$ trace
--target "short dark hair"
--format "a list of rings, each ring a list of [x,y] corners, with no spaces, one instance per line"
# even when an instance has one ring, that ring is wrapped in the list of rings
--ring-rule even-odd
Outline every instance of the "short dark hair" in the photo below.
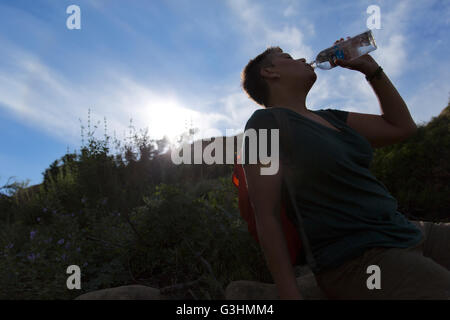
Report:
[[[271,108],[268,104],[270,95],[269,87],[265,79],[260,75],[260,71],[262,67],[271,66],[272,64],[271,54],[277,52],[282,52],[281,48],[272,46],[268,48],[262,53],[253,59],[250,60],[244,69],[241,74],[241,85],[243,89],[247,94],[250,98],[260,105],[266,108]]]

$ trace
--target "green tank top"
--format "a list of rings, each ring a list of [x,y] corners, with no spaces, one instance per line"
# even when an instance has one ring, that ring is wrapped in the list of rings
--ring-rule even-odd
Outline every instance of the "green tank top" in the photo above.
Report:
[[[340,131],[329,128],[294,111],[286,108],[277,108],[285,111],[290,123],[294,146],[291,147],[294,166],[292,168],[294,192],[297,204],[304,221],[304,227],[319,271],[337,267],[350,259],[355,258],[371,247],[392,247],[405,248],[419,244],[423,239],[422,231],[397,210],[397,201],[390,194],[385,185],[368,170],[374,153],[368,140],[346,124],[348,112],[335,109],[324,109],[312,111],[326,120]],[[266,109],[256,110],[246,124],[245,129],[268,129],[267,149],[270,157],[270,130],[278,127],[273,113]],[[244,151],[248,154],[248,143],[246,138],[243,142]]]

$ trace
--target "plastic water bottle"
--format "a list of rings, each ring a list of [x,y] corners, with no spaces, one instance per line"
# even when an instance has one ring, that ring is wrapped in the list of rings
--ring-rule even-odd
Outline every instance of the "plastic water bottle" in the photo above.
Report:
[[[365,32],[341,42],[337,43],[331,47],[324,50],[319,53],[316,58],[313,62],[309,63],[313,68],[317,67],[321,69],[328,70],[337,67],[333,60],[336,58],[344,60],[352,60],[360,56],[375,50],[377,47],[371,30]]]

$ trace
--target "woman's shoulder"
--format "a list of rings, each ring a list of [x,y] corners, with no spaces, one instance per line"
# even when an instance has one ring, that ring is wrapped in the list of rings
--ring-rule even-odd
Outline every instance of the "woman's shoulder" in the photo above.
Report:
[[[270,110],[266,109],[259,109],[255,111],[254,111],[250,118],[248,120],[245,127],[245,130],[252,128],[255,129],[265,128],[267,129],[276,128],[275,119],[274,115],[273,114]]]
[[[324,115],[330,117],[335,120],[341,121],[344,123],[346,123],[348,115],[349,112],[347,111],[331,108],[326,108],[328,109],[321,109],[314,111],[322,115]]]

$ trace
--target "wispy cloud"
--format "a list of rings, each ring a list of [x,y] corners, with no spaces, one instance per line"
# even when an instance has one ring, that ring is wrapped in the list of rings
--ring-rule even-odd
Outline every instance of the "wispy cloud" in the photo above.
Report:
[[[110,133],[115,130],[119,134],[127,129],[129,119],[133,118],[134,125],[138,128],[148,127],[153,137],[161,138],[165,134],[172,138],[182,133],[190,123],[190,119],[204,130],[209,127],[214,127],[215,122],[223,118],[222,113],[212,113],[204,115],[186,105],[176,92],[153,89],[129,75],[111,70],[92,70],[92,74],[98,74],[86,83],[72,82],[69,76],[61,74],[44,63],[37,57],[30,53],[16,47],[11,46],[2,52],[10,57],[11,70],[0,70],[0,104],[23,121],[38,127],[50,134],[70,143],[77,143],[80,139],[80,125],[77,118],[86,119],[88,107],[92,109],[92,119],[101,119],[106,116]]]
[[[249,49],[253,50],[259,50],[270,46],[277,45],[299,57],[309,57],[313,54],[311,47],[305,44],[304,33],[298,27],[291,25],[273,25],[273,22],[268,19],[268,15],[277,15],[277,13],[264,11],[264,7],[257,1],[241,0],[228,0],[228,4],[235,15],[239,24],[236,28],[242,29],[245,36],[240,40],[248,44]],[[278,16],[281,16],[287,9],[290,14],[294,14],[291,3],[284,7],[280,7]]]
[[[293,5],[294,4],[290,4],[283,12],[283,14],[285,17],[289,17],[294,15],[296,14],[296,10]]]

